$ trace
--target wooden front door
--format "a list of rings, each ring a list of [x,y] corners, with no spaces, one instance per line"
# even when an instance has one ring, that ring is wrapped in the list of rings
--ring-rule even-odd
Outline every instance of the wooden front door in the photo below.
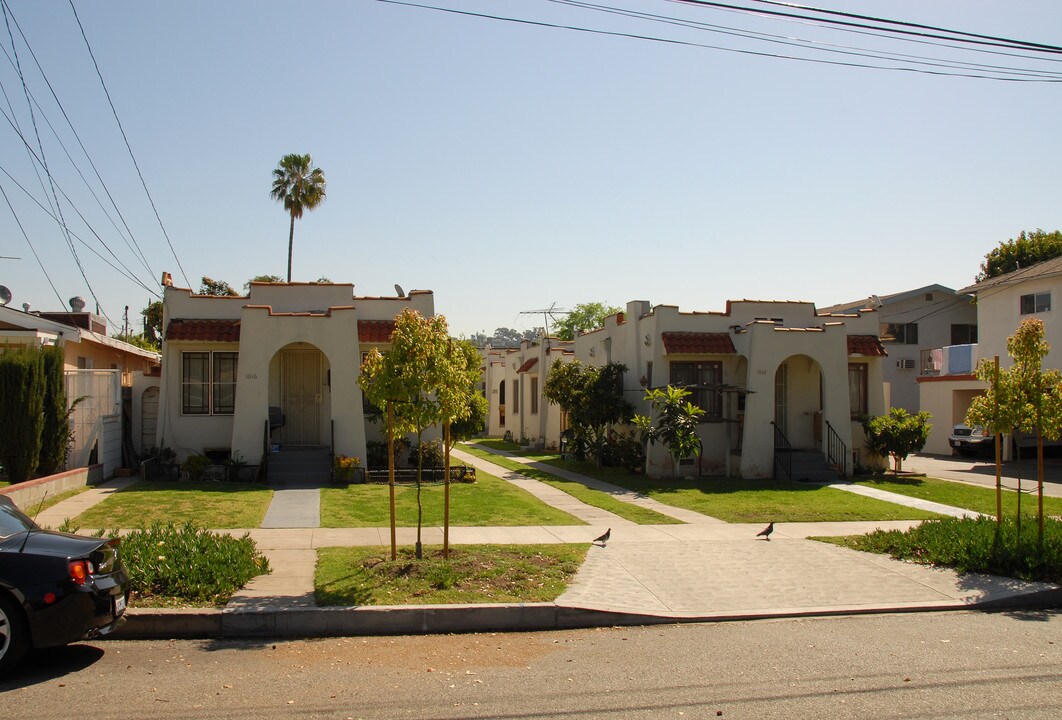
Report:
[[[321,445],[321,417],[324,389],[322,367],[322,354],[317,350],[286,350],[281,355],[281,387],[282,407],[285,417],[285,424],[281,431],[281,442],[290,445]]]

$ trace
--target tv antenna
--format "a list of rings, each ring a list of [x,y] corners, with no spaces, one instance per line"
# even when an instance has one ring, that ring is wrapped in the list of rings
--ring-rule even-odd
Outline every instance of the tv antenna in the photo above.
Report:
[[[553,302],[549,308],[527,311],[522,311],[518,314],[526,314],[535,315],[542,314],[544,323],[545,338],[548,344],[549,332],[549,320],[553,318],[555,325],[557,321],[555,314],[569,314],[571,311],[560,308],[557,308],[557,303]]]

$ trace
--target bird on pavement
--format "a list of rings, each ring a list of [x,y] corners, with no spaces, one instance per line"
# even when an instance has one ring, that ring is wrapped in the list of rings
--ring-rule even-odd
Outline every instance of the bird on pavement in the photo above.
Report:
[[[601,543],[602,547],[604,547],[609,539],[610,538],[611,528],[608,528],[603,534],[595,539],[592,543]]]
[[[774,529],[774,525],[773,521],[768,524],[768,526],[758,533],[757,533],[756,537],[764,537],[768,541],[770,540],[770,536]]]

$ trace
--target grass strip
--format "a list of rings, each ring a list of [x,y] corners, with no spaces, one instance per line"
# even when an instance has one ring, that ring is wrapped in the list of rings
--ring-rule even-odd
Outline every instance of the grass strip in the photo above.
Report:
[[[589,505],[605,510],[637,524],[648,525],[681,524],[682,521],[646,508],[641,507],[615,498],[603,491],[592,489],[581,483],[560,477],[509,458],[492,453],[476,446],[484,443],[484,440],[461,444],[461,449],[475,456],[489,461],[499,466],[544,483],[561,490]]]
[[[84,527],[109,528],[147,528],[157,523],[180,524],[191,522],[203,527],[214,528],[256,528],[260,526],[273,496],[273,490],[257,484],[220,482],[187,482],[141,481],[111,495],[105,500],[73,519],[74,523]]]
[[[320,605],[377,605],[546,602],[554,600],[565,590],[584,559],[589,544],[558,544],[554,545],[485,545],[451,546],[449,561],[443,559],[441,546],[424,547],[424,560],[415,560],[412,548],[400,547],[398,559],[391,562],[389,547],[334,547],[319,549],[315,580],[316,601]]]
[[[984,573],[1030,581],[1062,583],[1062,520],[1045,519],[1043,544],[1039,544],[1037,523],[1024,519],[1019,532],[1016,518],[1006,518],[999,528],[993,518],[954,518],[946,517],[925,522],[907,531],[876,531],[867,535],[811,538],[858,550],[889,555],[896,559],[949,568],[965,573]]]
[[[691,510],[729,522],[806,522],[926,519],[940,517],[936,514],[818,485],[768,479],[756,480],[714,477],[683,479],[654,479],[641,475],[631,474],[620,468],[609,468],[601,479],[645,495],[666,504]],[[591,464],[559,459],[545,462],[578,472],[592,473]]]
[[[584,521],[548,505],[524,490],[485,472],[477,471],[477,483],[451,483],[450,526],[478,526],[586,525]],[[389,486],[382,484],[357,484],[342,488],[326,488],[321,491],[321,526],[332,528],[377,527],[390,525]],[[426,485],[422,487],[423,523],[428,526],[442,526],[445,488],[440,485]],[[405,527],[416,526],[416,487],[396,486],[396,524]]]
[[[995,516],[996,511],[996,495],[994,487],[986,487],[922,476],[889,476],[857,479],[855,483],[868,487],[975,511]],[[1035,481],[1023,481],[1022,514],[1035,515],[1037,507],[1036,486]],[[1004,517],[1017,515],[1017,492],[1004,489],[1002,495]],[[1062,498],[1044,496],[1044,515],[1062,517]]]

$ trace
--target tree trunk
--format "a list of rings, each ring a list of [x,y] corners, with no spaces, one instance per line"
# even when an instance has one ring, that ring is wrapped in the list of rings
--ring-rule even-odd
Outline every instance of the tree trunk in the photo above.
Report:
[[[294,213],[291,214],[289,237],[288,257],[287,268],[287,282],[290,283],[292,276],[292,265],[293,243],[293,237],[295,217]]]
[[[415,546],[415,551],[416,559],[420,560],[423,558],[421,534],[422,528],[422,468],[423,464],[422,433],[418,432],[417,437],[418,448],[417,455],[417,471],[416,475],[417,497],[417,534]]]

